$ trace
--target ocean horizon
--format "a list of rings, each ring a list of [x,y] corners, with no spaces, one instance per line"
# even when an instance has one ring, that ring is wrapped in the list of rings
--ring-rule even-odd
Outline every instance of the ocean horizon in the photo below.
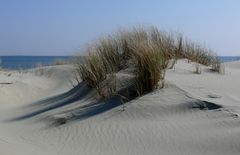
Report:
[[[0,56],[0,67],[6,69],[12,70],[21,69],[29,69],[34,68],[40,66],[49,66],[55,64],[53,63],[59,60],[66,61],[70,61],[74,59],[74,56]],[[221,62],[227,62],[236,61],[240,60],[240,56],[219,56]]]
[[[71,56],[0,56],[0,66],[5,69],[13,70],[18,69],[29,69],[41,66],[47,66],[52,65],[57,61],[70,61],[75,57]]]

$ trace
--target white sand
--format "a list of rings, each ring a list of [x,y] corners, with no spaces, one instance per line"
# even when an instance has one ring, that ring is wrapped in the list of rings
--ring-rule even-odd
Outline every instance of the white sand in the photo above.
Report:
[[[58,66],[32,70],[25,73],[11,72],[11,76],[8,76],[9,72],[0,71],[0,83],[14,83],[12,84],[0,84],[0,155],[48,155],[94,155],[98,154],[103,155],[111,155],[115,154],[128,155],[157,155],[161,154],[168,155],[221,155],[240,154],[240,119],[237,114],[240,114],[240,62],[234,62],[225,64],[226,68],[226,75],[221,75],[211,72],[204,66],[201,75],[195,74],[195,66],[186,62],[185,59],[177,62],[176,71],[168,70],[166,75],[167,83],[166,88],[158,90],[131,101],[126,104],[125,111],[123,111],[121,106],[112,109],[98,115],[93,116],[86,119],[73,121],[61,126],[54,126],[50,124],[53,117],[61,117],[63,111],[68,111],[77,110],[79,106],[86,105],[96,100],[93,97],[95,92],[91,92],[86,96],[75,96],[80,92],[73,91],[57,101],[56,95],[65,92],[71,88],[69,81],[72,77],[71,73],[73,69],[71,66]],[[32,103],[50,96],[55,96],[52,104],[63,103],[72,99],[78,99],[71,104],[50,110],[27,119],[12,121],[8,121],[12,118],[15,118],[49,106],[46,104],[31,106],[29,105]],[[198,108],[192,108],[209,103],[200,101],[200,99],[224,106],[223,108],[212,110],[201,110]],[[79,91],[85,92],[88,91],[83,85]],[[67,115],[75,115],[75,113],[68,112]]]

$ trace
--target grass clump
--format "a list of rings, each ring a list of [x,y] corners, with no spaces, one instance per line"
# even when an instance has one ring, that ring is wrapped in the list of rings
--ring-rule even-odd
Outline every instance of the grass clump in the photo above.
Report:
[[[108,98],[118,93],[116,86],[116,77],[118,72],[123,69],[129,68],[133,68],[133,72],[135,76],[135,81],[134,85],[139,93],[140,94],[153,90],[159,87],[164,87],[165,72],[168,67],[173,68],[178,59],[186,58],[196,63],[196,71],[199,75],[201,72],[200,64],[214,67],[214,71],[219,72],[220,61],[217,58],[210,50],[200,45],[186,39],[180,34],[175,35],[171,33],[160,31],[155,27],[146,28],[140,27],[131,29],[118,31],[117,33],[100,39],[85,50],[89,53],[85,60],[77,64],[77,73],[82,80],[87,82],[90,87],[95,88],[101,97]]]
[[[119,71],[120,61],[119,57],[119,53],[117,51],[117,46],[116,41],[115,41],[110,38],[106,38],[100,40],[95,44],[88,48],[88,55],[85,60],[84,60],[77,64],[76,69],[77,67],[77,73],[82,80],[87,82],[88,85],[92,88],[96,88],[97,91],[99,95],[103,98],[108,98],[112,96],[115,92],[116,90],[116,72]]]
[[[164,83],[165,71],[171,58],[171,54],[172,50],[171,41],[167,36],[168,35],[162,35],[157,29],[153,27],[149,31],[145,31],[135,32],[138,33],[144,33],[141,35],[137,35],[140,36],[146,36],[144,37],[138,38],[138,42],[135,42],[131,47],[132,52],[130,57],[132,58],[135,69],[136,81],[136,85],[140,94],[143,94],[144,92],[151,91],[155,89],[159,86],[164,87]]]
[[[155,50],[156,46],[155,48],[150,45],[145,45],[143,44],[136,47],[134,47],[134,51],[132,54],[133,59],[135,66],[135,70],[137,87],[139,91],[140,95],[147,91],[151,91],[157,88],[159,84],[160,81],[164,80],[164,74],[166,67],[165,63],[166,64],[168,63],[167,59],[162,55],[164,54],[160,52]],[[163,88],[163,83],[162,86]]]
[[[86,81],[88,85],[92,88],[96,88],[100,96],[104,97],[105,99],[106,95],[103,89],[103,82],[106,78],[106,69],[101,57],[99,57],[98,53],[89,53],[89,54],[87,57],[86,63],[81,63],[77,64],[77,73],[79,73],[80,77],[83,81]]]
[[[102,61],[102,62],[107,73],[111,73],[114,72],[114,73],[120,70],[120,53],[118,51],[119,46],[118,45],[117,41],[113,38],[111,37],[107,37],[109,38],[104,38],[100,39],[98,43],[96,45],[96,51],[98,54],[98,55]]]

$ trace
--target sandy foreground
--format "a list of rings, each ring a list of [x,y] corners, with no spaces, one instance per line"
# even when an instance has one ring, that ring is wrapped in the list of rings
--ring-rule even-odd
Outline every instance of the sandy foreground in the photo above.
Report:
[[[240,61],[225,63],[226,74],[222,75],[212,72],[206,67],[202,66],[202,75],[195,74],[195,65],[184,60],[177,62],[175,70],[168,70],[166,74],[167,83],[166,88],[152,92],[129,102],[125,106],[125,111],[122,110],[122,106],[113,100],[114,106],[96,105],[95,92],[90,90],[83,84],[76,89],[71,89],[70,81],[73,77],[72,72],[74,67],[68,66],[56,66],[41,68],[25,71],[0,71],[0,155],[113,155],[117,154],[122,155],[213,155],[221,155],[240,154],[240,65]],[[58,125],[55,120],[60,120],[64,117],[72,117],[72,120],[63,125]]]

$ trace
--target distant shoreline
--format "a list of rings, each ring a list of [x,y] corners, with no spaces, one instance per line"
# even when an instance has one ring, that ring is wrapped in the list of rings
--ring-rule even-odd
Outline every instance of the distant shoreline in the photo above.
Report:
[[[47,66],[54,65],[54,63],[58,61],[67,62],[71,61],[74,57],[72,56],[0,56],[0,60],[2,68],[11,70],[24,69],[31,69],[40,66]]]
[[[221,62],[224,62],[222,63],[227,62],[236,61],[240,60],[240,56],[217,56],[220,58]]]
[[[5,69],[15,70],[18,69],[31,69],[40,66],[49,66],[54,64],[54,61],[60,61],[58,60],[66,61],[70,61],[76,57],[72,56],[29,56],[31,55],[26,56],[20,55],[22,56],[0,56],[0,62],[1,62],[0,66]],[[227,62],[236,61],[240,60],[240,56],[219,56],[221,62]]]

